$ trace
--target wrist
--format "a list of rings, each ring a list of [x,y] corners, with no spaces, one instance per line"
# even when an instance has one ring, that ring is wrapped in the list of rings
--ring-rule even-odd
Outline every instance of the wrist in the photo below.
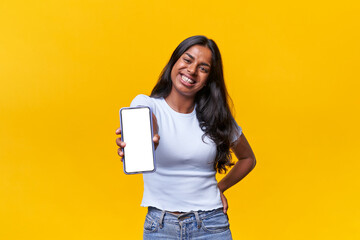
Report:
[[[222,193],[226,190],[225,189],[221,182],[220,181],[217,185],[221,193]]]

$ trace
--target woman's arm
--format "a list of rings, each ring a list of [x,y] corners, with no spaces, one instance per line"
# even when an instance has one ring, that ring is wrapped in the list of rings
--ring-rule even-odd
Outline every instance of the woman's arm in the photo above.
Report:
[[[223,193],[242,179],[254,168],[256,164],[256,160],[253,152],[248,142],[243,133],[242,133],[238,140],[233,144],[232,150],[236,156],[238,160],[234,166],[229,172],[218,184],[221,194],[221,199],[223,203],[224,207],[224,213],[226,213],[228,207],[227,205],[227,201]]]

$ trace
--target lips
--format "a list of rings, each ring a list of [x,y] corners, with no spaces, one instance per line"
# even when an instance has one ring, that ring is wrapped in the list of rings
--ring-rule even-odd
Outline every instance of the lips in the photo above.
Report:
[[[195,83],[195,81],[191,79],[184,75],[181,75],[182,80],[191,84]]]
[[[180,80],[182,84],[188,87],[190,87],[195,86],[193,85],[197,82],[196,81],[188,76],[184,76],[186,75],[180,73]]]

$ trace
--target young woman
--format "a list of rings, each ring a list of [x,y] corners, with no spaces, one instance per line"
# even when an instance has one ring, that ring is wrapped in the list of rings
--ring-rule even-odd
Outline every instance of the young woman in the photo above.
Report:
[[[218,47],[214,41],[203,36],[193,36],[180,43],[171,56],[150,96],[139,95],[132,101],[131,106],[145,105],[152,109],[156,133],[153,139],[156,147],[156,172],[143,175],[144,183],[144,192],[141,206],[149,207],[144,226],[144,239],[232,239],[227,214],[228,204],[224,192],[243,178],[254,168],[256,161],[253,152],[242,131],[233,118],[228,103],[228,96],[224,80],[221,56]],[[233,165],[233,169],[218,183],[215,177],[216,172],[224,172]],[[117,137],[118,153],[123,158],[122,149],[127,145]],[[234,152],[238,160],[235,165],[232,162],[230,150]],[[115,134],[121,134],[121,130],[117,129]]]

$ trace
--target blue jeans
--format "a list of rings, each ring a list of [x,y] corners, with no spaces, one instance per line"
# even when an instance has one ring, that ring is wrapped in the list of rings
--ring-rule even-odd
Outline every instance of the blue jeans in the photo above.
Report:
[[[173,239],[180,240],[231,240],[232,238],[229,226],[228,216],[224,214],[222,208],[209,211],[193,211],[177,215],[166,211],[163,211],[153,207],[149,207],[148,210],[145,221],[143,239],[148,240],[166,239],[169,240]]]

